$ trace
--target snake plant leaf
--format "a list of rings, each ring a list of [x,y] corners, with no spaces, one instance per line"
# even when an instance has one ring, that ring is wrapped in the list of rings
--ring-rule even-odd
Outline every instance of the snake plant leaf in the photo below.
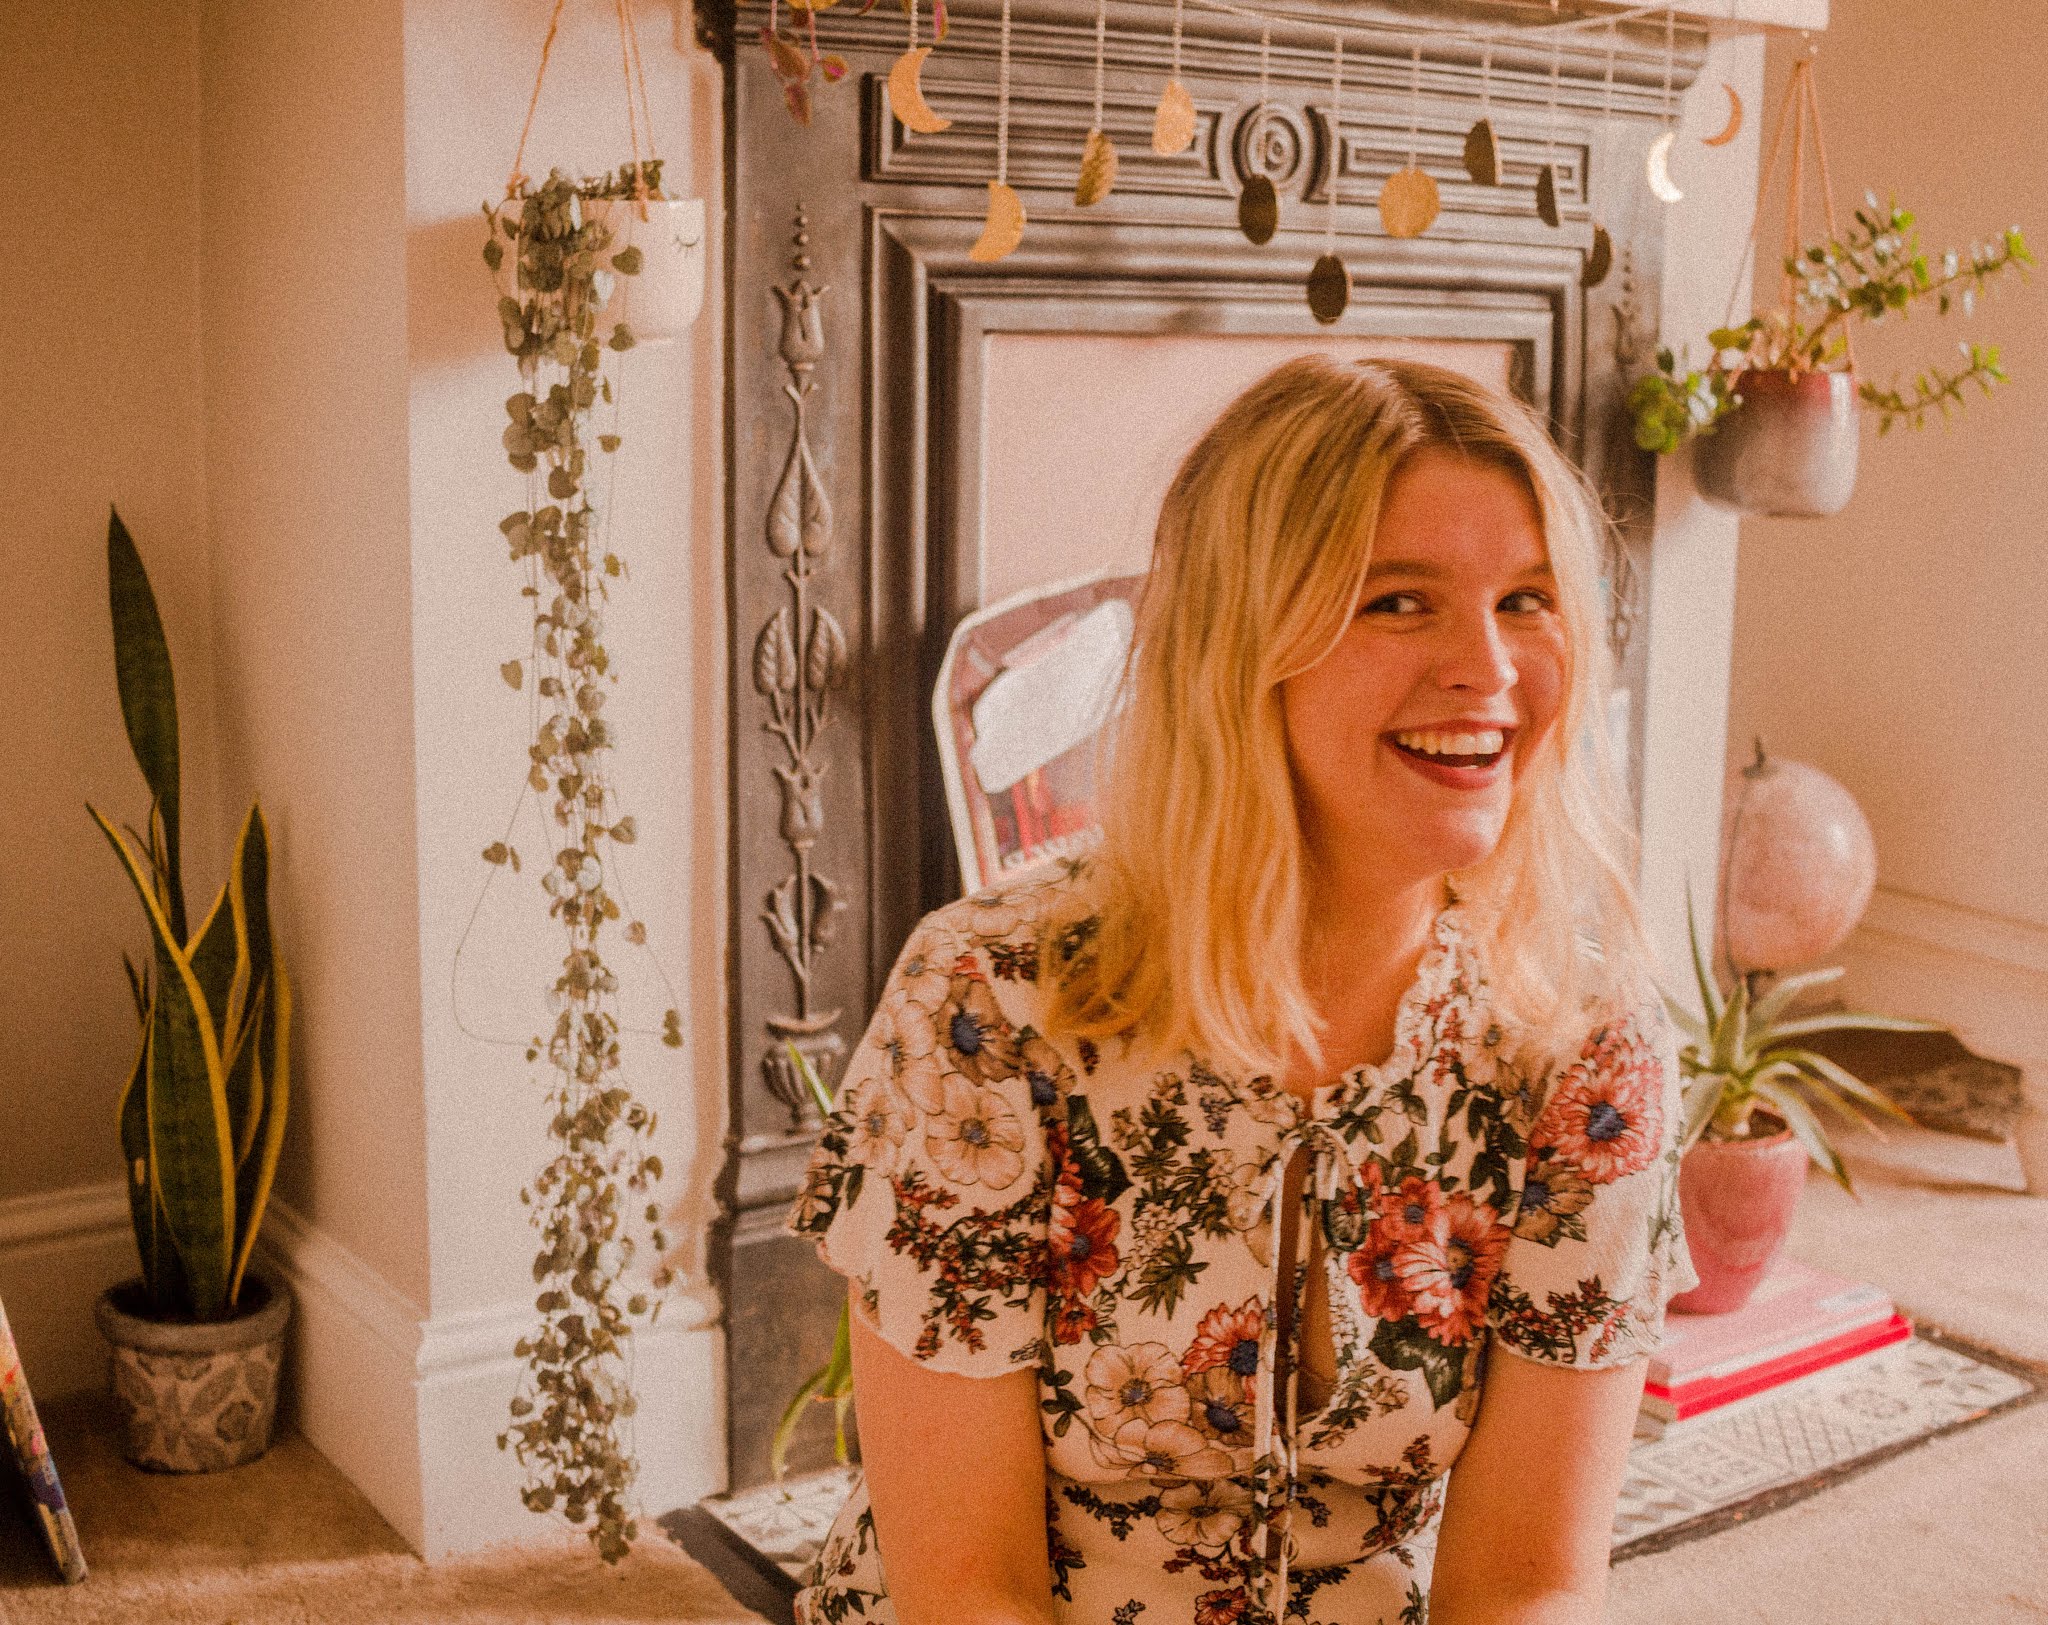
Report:
[[[1785,1121],[1805,1147],[1812,1161],[1853,1196],[1854,1190],[1847,1169],[1827,1139],[1824,1131],[1810,1109],[1796,1091],[1785,1085],[1773,1082],[1758,1084],[1757,1092]]]
[[[139,1022],[146,1025],[148,1018],[148,990],[145,978],[125,949],[122,952],[122,961],[129,983]]]
[[[176,1256],[163,1223],[150,1174],[147,1116],[147,1084],[151,1039],[149,1015],[146,1008],[135,1061],[121,1095],[117,1114],[124,1165],[124,1176],[145,1293],[153,1310],[167,1314],[178,1309],[175,1275]]]
[[[1770,990],[1755,1002],[1753,1020],[1760,1026],[1770,1026],[1798,997],[1836,981],[1846,974],[1845,967],[1835,966],[1815,969],[1784,977],[1773,985]]]
[[[1715,994],[1713,980],[1708,973],[1698,934],[1693,902],[1689,887],[1687,893],[1687,920],[1691,960],[1705,1020],[1710,1027],[1717,1025],[1720,1018],[1720,1008]]]
[[[241,1168],[256,1142],[264,1101],[258,1058],[256,1005],[271,976],[271,942],[267,904],[267,829],[258,804],[252,804],[237,839],[227,890],[236,969],[225,1003],[226,1016],[222,1034],[223,1060],[237,1167]]]
[[[228,1027],[218,1019],[228,1010],[230,992],[239,972],[239,956],[231,912],[227,905],[227,887],[218,889],[203,919],[185,945],[186,955],[210,1013],[217,1019],[217,1036],[225,1046],[229,1038]]]
[[[216,1027],[190,963],[151,887],[142,861],[103,815],[88,808],[121,860],[148,915],[154,940],[156,990],[151,1009],[149,1060],[146,1075],[148,1161],[153,1188],[184,1270],[195,1320],[221,1319],[229,1310],[228,1290],[235,1210],[232,1144]]]
[[[172,664],[156,602],[138,550],[116,510],[111,510],[108,537],[109,596],[119,697],[126,731],[138,765],[162,814],[165,836],[165,877],[169,894],[167,913],[174,942],[183,943],[187,933],[180,872],[179,811],[180,801],[179,738]]]
[[[289,1048],[292,1007],[291,985],[282,959],[272,952],[267,996],[259,1000],[257,1014],[260,1027],[254,1050],[258,1066],[256,1096],[260,1099],[262,1129],[254,1154],[243,1163],[237,1175],[236,1191],[240,1228],[233,1275],[230,1284],[230,1302],[237,1301],[274,1182],[282,1147],[289,1105]]]

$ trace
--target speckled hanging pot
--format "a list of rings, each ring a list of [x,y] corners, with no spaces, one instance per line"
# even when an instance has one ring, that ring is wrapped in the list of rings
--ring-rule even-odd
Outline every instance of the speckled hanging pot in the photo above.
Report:
[[[291,1296],[281,1284],[251,1275],[243,1299],[254,1307],[233,1319],[212,1324],[150,1320],[135,1312],[144,1302],[139,1281],[105,1291],[95,1305],[96,1320],[113,1353],[113,1391],[124,1428],[124,1455],[137,1466],[164,1472],[206,1472],[238,1466],[262,1456],[272,1441],[285,1328],[291,1314]]]

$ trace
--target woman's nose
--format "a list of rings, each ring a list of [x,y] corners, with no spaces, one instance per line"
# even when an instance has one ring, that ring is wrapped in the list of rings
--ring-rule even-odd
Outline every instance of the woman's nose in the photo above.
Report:
[[[1518,673],[1510,649],[1491,613],[1472,617],[1458,617],[1445,627],[1445,645],[1440,652],[1436,676],[1441,687],[1489,695],[1505,692],[1514,685]]]

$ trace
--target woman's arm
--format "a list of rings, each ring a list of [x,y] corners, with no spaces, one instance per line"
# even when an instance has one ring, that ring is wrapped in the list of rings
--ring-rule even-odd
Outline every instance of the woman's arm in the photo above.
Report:
[[[901,1625],[1050,1625],[1053,1618],[1046,1518],[1046,1459],[1038,1412],[1038,1374],[1027,1368],[989,1379],[934,1371],[894,1349],[869,1327],[856,1306],[851,1318],[851,1342],[861,1453],[887,1585]]]
[[[1596,1372],[1556,1367],[1518,1356],[1495,1342],[1474,1427],[1451,1472],[1430,1597],[1430,1625],[1597,1625],[1602,1617],[1615,1511],[1648,1362]]]

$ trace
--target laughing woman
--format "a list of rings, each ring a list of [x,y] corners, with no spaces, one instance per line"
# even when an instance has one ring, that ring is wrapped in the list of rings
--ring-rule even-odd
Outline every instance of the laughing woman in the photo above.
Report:
[[[1629,839],[1602,751],[1608,661],[1597,589],[1600,525],[1577,479],[1526,409],[1440,368],[1304,358],[1277,369],[1233,403],[1186,457],[1163,504],[1104,795],[1105,840],[1096,858],[940,909],[912,934],[846,1077],[792,1222],[850,1282],[863,1476],[797,1605],[805,1625],[1113,1625],[1420,1625],[1562,1625],[1601,1618],[1612,1519],[1642,1379],[1669,1297],[1693,1281],[1676,1214],[1677,1076],[1629,881]]]

